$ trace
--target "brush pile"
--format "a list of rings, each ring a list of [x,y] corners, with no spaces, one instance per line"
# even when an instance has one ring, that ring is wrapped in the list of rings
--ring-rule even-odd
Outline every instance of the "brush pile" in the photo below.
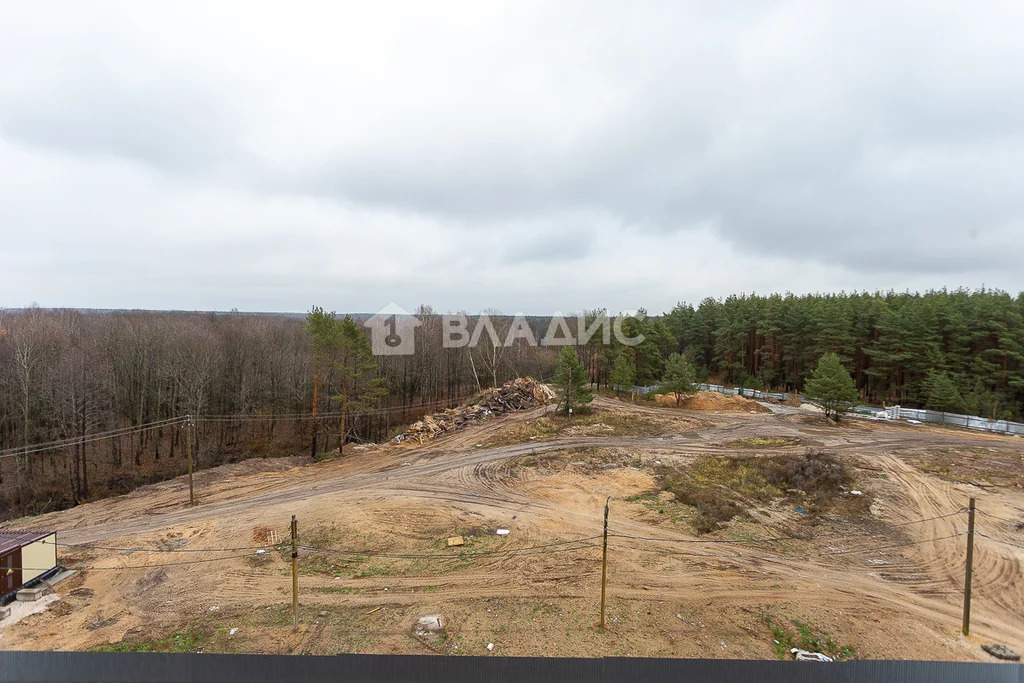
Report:
[[[531,378],[525,377],[509,381],[501,387],[488,390],[477,396],[467,404],[428,415],[411,425],[401,434],[395,437],[395,442],[400,443],[409,439],[433,438],[439,435],[460,429],[470,423],[496,415],[505,414],[547,404],[555,397],[555,393],[550,387]]]

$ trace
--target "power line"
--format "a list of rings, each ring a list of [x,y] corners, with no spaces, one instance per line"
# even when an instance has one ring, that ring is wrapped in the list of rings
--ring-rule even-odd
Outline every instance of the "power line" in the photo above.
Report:
[[[99,546],[88,544],[70,544],[43,540],[41,543],[69,548],[85,550],[101,550],[131,553],[137,552],[146,553],[172,553],[205,552],[228,552],[268,550],[282,548],[283,544],[245,547],[223,548],[176,548],[172,549],[162,548],[130,547],[119,547]]]
[[[160,428],[173,426],[178,423],[186,421],[186,417],[176,417],[136,426],[120,428],[115,430],[38,444],[33,444],[27,447],[13,447],[0,451],[0,458],[7,458],[27,455],[43,451],[54,450],[61,448],[124,436]]]
[[[505,555],[534,554],[534,551],[587,542],[601,538],[601,535],[582,538],[510,549],[501,549],[488,551],[468,552],[464,551],[460,554],[427,554],[393,553],[374,551],[359,551],[330,548],[321,548],[300,545],[299,548],[307,551],[345,555],[375,557],[391,559],[464,559],[486,556]],[[598,543],[577,548],[566,548],[562,550],[575,550],[590,547],[599,547]]]
[[[61,568],[83,571],[114,571],[156,568],[188,565],[215,562],[225,560],[237,559],[247,557],[253,557],[252,553],[213,558],[207,558],[174,562],[139,565],[126,565],[111,567],[81,566],[83,565],[63,567]],[[46,569],[40,568],[11,568],[9,569],[20,571],[49,571],[52,567]]]
[[[979,536],[995,542],[1003,544],[1012,547],[1024,550],[1024,545],[1020,545],[999,539],[997,539],[981,532],[975,531],[975,534]]]
[[[1024,523],[1024,520],[1012,520],[994,515],[990,513],[984,511],[980,509],[976,509],[976,512],[987,517],[1011,524],[1015,524]]]
[[[795,540],[815,540],[825,538],[849,538],[869,536],[881,536],[879,532],[864,532],[846,533],[838,532],[831,534],[816,535],[812,539],[805,536],[784,536],[755,539],[674,539],[653,537],[633,536],[610,531],[610,535],[625,539],[674,543],[725,544],[762,543]],[[963,512],[967,508],[961,508],[956,511],[941,515],[889,525],[895,527],[901,527],[951,517]]]
[[[196,422],[214,422],[255,421],[265,420],[269,421],[287,419],[313,419],[312,413],[301,413],[288,415],[263,415],[255,414],[200,416],[196,418]],[[375,415],[399,412],[412,412],[420,409],[435,408],[452,403],[450,400],[440,400],[434,402],[409,406],[396,406],[385,408],[377,408],[361,410],[348,410],[345,414],[351,417],[357,417],[365,415]],[[317,419],[335,418],[343,416],[341,411],[333,411],[316,414]]]
[[[833,556],[849,554],[860,552],[867,552],[911,546],[925,543],[949,539],[966,535],[966,531],[950,535],[917,541],[867,548],[860,548],[841,551],[836,551],[817,553],[761,555],[733,554],[696,553],[663,549],[644,548],[633,546],[620,545],[610,546],[625,549],[630,549],[644,552],[708,558],[777,560],[782,559],[794,559]]]
[[[178,416],[140,425],[115,429],[104,432],[34,444],[0,450],[0,458],[9,458],[22,457],[38,453],[132,435],[187,422],[189,418],[185,416]],[[265,421],[313,419],[312,413],[296,413],[285,415],[232,415],[198,416],[193,418],[193,422],[218,422]],[[395,407],[345,412],[353,418],[365,415],[377,415],[404,411],[408,412],[436,407],[450,403],[452,401],[437,401],[435,402],[406,407]],[[317,414],[318,419],[340,418],[343,413],[337,411]]]

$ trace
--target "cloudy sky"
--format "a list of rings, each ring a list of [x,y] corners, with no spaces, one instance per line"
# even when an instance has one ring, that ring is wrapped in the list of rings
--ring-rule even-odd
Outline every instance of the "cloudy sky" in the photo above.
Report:
[[[0,304],[118,308],[304,311],[314,304],[341,311],[372,311],[392,300],[403,306],[538,313],[594,307],[668,309],[677,301],[746,292],[973,287],[1024,290],[1024,3],[1010,2],[523,2],[63,3],[0,1]]]

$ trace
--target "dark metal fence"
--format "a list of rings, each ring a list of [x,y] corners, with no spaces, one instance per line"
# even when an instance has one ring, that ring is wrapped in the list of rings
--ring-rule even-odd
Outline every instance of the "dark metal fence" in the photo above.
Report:
[[[572,659],[564,658],[464,657],[401,655],[351,655],[323,656],[40,652],[0,652],[0,683],[83,682],[158,682],[162,683],[222,681],[244,683],[279,681],[340,681],[392,683],[468,683],[491,682],[528,683],[667,682],[796,683],[1024,683],[1024,667],[1015,664],[911,661],[852,661],[832,664],[772,661],[617,658]]]
[[[958,426],[976,430],[1024,436],[1024,424],[1005,420],[992,420],[980,417],[929,410],[904,408],[900,406],[892,406],[883,410],[875,407],[860,405],[850,408],[855,415],[879,417],[884,413],[886,419],[905,420]],[[697,389],[703,391],[712,391],[728,395],[739,395],[759,400],[773,399],[781,401],[785,401],[795,396],[802,402],[808,402],[797,394],[769,392],[747,388],[739,388],[710,384],[697,384]],[[637,386],[632,387],[633,392],[643,395],[659,391],[659,384],[645,387]]]

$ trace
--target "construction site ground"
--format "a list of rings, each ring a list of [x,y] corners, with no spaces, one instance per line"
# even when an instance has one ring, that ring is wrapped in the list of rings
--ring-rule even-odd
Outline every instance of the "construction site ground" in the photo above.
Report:
[[[332,654],[341,652],[497,655],[777,658],[789,644],[816,642],[853,657],[949,660],[990,660],[979,645],[994,642],[1024,649],[1024,488],[1024,440],[942,427],[849,420],[834,425],[812,411],[774,405],[769,413],[681,410],[671,405],[598,397],[589,416],[554,417],[550,405],[482,421],[433,440],[348,448],[344,457],[313,464],[302,458],[247,461],[197,473],[197,505],[189,507],[184,477],[149,486],[127,495],[5,525],[57,530],[60,543],[93,547],[59,547],[61,564],[90,567],[57,586],[60,600],[14,624],[0,623],[0,649],[127,650]],[[811,447],[833,453],[856,473],[856,487],[871,497],[870,510],[861,515],[807,515],[783,503],[760,508],[708,535],[698,536],[688,522],[691,510],[659,493],[658,467],[683,467],[708,454],[738,457],[799,453]],[[292,631],[290,550],[254,553],[253,546],[287,542],[290,516],[298,517],[301,546],[367,551],[361,555],[300,551],[300,627]],[[974,496],[979,509],[975,552],[971,636],[960,635],[966,537],[967,513],[955,513]],[[606,629],[599,629],[602,510],[610,496]],[[418,618],[441,614],[444,631],[427,637],[413,632]],[[707,543],[772,537],[801,537],[772,543]],[[466,545],[448,548],[446,538],[461,535]]]

